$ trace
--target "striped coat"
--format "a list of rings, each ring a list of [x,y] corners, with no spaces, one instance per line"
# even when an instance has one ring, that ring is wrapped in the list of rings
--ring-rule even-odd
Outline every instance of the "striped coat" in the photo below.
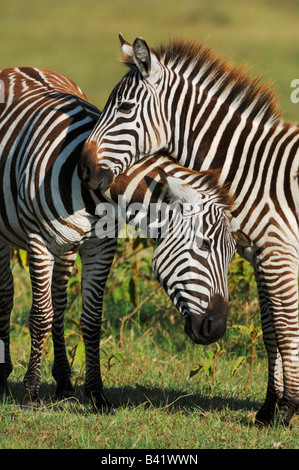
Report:
[[[150,204],[174,197],[180,206],[183,201],[201,203],[198,211],[186,210],[183,214],[185,233],[172,237],[177,230],[171,218],[169,236],[162,238],[156,233],[157,245],[154,255],[154,268],[156,276],[185,318],[187,333],[197,342],[211,342],[224,333],[228,308],[226,275],[229,262],[236,248],[230,231],[227,212],[231,207],[232,199],[218,181],[218,173],[209,172],[199,173],[184,169],[165,156],[154,158],[149,166],[144,163],[130,175],[116,183],[106,195],[88,190],[78,178],[77,163],[84,143],[99,116],[99,111],[87,102],[83,93],[72,81],[59,74],[45,70],[26,68],[1,71],[0,78],[5,85],[5,100],[0,106],[1,157],[0,162],[0,285],[1,293],[0,316],[0,337],[5,345],[5,363],[0,365],[0,392],[4,392],[12,366],[9,351],[9,321],[13,298],[13,282],[9,264],[10,244],[27,249],[33,297],[29,322],[31,338],[31,355],[24,381],[26,392],[24,404],[39,405],[41,353],[45,336],[52,330],[54,353],[53,375],[57,383],[57,397],[65,397],[74,394],[70,379],[70,369],[64,344],[63,319],[67,293],[67,284],[77,253],[82,257],[82,310],[81,325],[86,351],[86,364],[85,391],[97,408],[110,407],[102,392],[99,352],[103,292],[113,259],[118,235],[101,238],[97,232],[99,226],[98,205],[107,201],[115,206],[118,194],[126,194],[129,203],[143,203],[147,212]],[[198,235],[195,221],[202,219],[202,230]],[[162,189],[158,166],[164,168]],[[220,268],[215,272],[214,265]],[[176,247],[171,249],[170,242]]]
[[[87,140],[80,159],[80,177],[90,188],[106,187],[119,175],[141,158],[164,149],[183,166],[197,170],[217,169],[221,171],[221,182],[228,185],[236,203],[233,213],[249,246],[238,246],[239,253],[253,264],[259,291],[263,336],[268,355],[269,377],[265,403],[257,415],[257,422],[273,423],[278,402],[280,419],[288,424],[299,402],[298,311],[299,189],[298,185],[299,163],[299,129],[297,125],[283,122],[277,107],[277,99],[269,87],[249,77],[242,71],[222,61],[210,50],[193,42],[176,41],[152,50],[142,38],[137,38],[132,46],[121,37],[122,54],[129,71],[112,91],[97,125]]]

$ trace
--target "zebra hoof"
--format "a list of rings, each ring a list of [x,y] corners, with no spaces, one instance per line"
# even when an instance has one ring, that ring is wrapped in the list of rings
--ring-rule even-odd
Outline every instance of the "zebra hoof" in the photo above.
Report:
[[[105,397],[102,392],[91,392],[90,394],[90,398],[93,406],[93,410],[96,412],[101,413],[101,414],[108,413],[111,411],[112,407],[108,400]]]
[[[265,426],[270,425],[273,423],[274,419],[274,410],[270,410],[269,407],[268,407],[264,405],[258,412],[256,415],[255,419],[255,423],[260,426]]]
[[[6,383],[4,384],[0,384],[0,398],[4,398],[5,396],[9,395],[9,390]]]
[[[56,393],[55,396],[58,401],[66,399],[74,399],[75,397],[75,391],[69,380],[63,382],[57,383]]]
[[[282,401],[279,405],[276,415],[277,419],[275,420],[280,424],[286,427],[290,427],[290,422],[297,409],[297,404],[291,403],[287,403],[282,400]]]
[[[22,401],[21,407],[23,408],[21,409],[28,410],[37,411],[41,409],[42,407],[42,403],[39,397],[38,396],[34,396],[30,394],[26,394]]]
[[[280,425],[285,427],[289,427],[291,419],[294,414],[296,410],[296,406],[293,406],[282,401],[279,405],[269,406],[266,404],[264,404],[257,414],[255,420],[256,424],[261,425],[279,426]]]

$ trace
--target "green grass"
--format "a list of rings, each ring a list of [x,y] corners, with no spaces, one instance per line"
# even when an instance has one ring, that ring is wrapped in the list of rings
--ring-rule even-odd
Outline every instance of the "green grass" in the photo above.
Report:
[[[183,321],[162,291],[156,291],[144,305],[124,323],[122,342],[120,335],[120,323],[125,315],[135,310],[127,294],[127,286],[123,285],[122,302],[108,293],[120,285],[124,261],[121,257],[124,252],[129,253],[130,242],[122,242],[107,287],[104,317],[103,339],[101,348],[102,370],[106,396],[114,405],[113,411],[106,415],[94,413],[83,392],[84,372],[84,358],[76,355],[72,368],[73,383],[76,389],[77,400],[73,402],[55,402],[55,383],[51,376],[51,369],[53,357],[51,338],[47,338],[42,363],[42,385],[41,389],[42,407],[40,411],[24,411],[20,405],[24,391],[22,384],[29,356],[30,339],[27,325],[30,302],[30,288],[27,270],[14,265],[16,291],[22,291],[23,305],[17,300],[12,317],[12,355],[14,370],[10,377],[11,396],[6,398],[0,409],[0,448],[83,449],[264,449],[280,448],[285,449],[299,449],[299,415],[293,418],[291,429],[258,427],[254,424],[255,414],[263,402],[265,396],[267,380],[267,366],[262,340],[258,340],[252,375],[247,390],[245,386],[249,371],[249,361],[232,375],[233,367],[238,357],[249,352],[249,340],[229,327],[224,338],[218,344],[223,352],[218,358],[213,374],[212,368],[203,369],[190,378],[190,372],[200,365],[206,366],[212,356],[212,366],[216,350],[216,344],[205,347],[194,345],[183,332]],[[251,322],[256,308],[256,289],[253,282],[250,287],[252,268],[237,256],[230,267],[230,275],[236,279],[236,283],[231,283],[231,314],[229,325]],[[67,351],[70,357],[75,344],[81,344],[77,323],[80,313],[80,301],[74,283],[69,296],[69,308],[65,318]],[[144,280],[148,272],[140,254],[141,263],[135,274],[138,290],[139,303],[157,286],[152,276],[147,277],[146,292]],[[78,267],[73,277],[78,277],[80,271]],[[148,256],[148,246],[144,252]],[[134,267],[130,260],[132,272]]]
[[[136,337],[133,342],[128,334],[125,348],[121,350],[125,362],[116,364],[111,369],[109,376],[104,372],[106,394],[116,407],[108,416],[93,413],[91,407],[82,395],[82,385],[76,385],[78,403],[58,403],[51,399],[55,389],[48,375],[46,384],[42,387],[43,408],[39,412],[25,411],[20,408],[19,401],[23,393],[19,384],[24,368],[20,366],[11,384],[14,400],[8,400],[0,409],[1,448],[39,448],[158,449],[243,449],[298,448],[299,424],[298,416],[294,418],[292,429],[276,428],[259,428],[254,425],[254,415],[261,403],[266,382],[266,372],[265,361],[258,361],[254,371],[254,378],[247,392],[244,393],[245,371],[232,378],[230,371],[233,363],[225,358],[218,363],[215,390],[212,394],[210,379],[200,374],[190,379],[189,372],[192,367],[204,354],[202,349],[186,343],[184,350],[178,352],[174,346],[161,348],[149,338]],[[112,344],[111,348],[119,351],[118,346]]]
[[[57,403],[53,398],[55,388],[50,377],[50,363],[44,357],[43,368],[43,378],[46,382],[41,389],[43,408],[39,412],[25,411],[20,408],[19,401],[22,396],[22,388],[19,383],[25,371],[24,360],[15,357],[16,371],[12,376],[11,387],[14,398],[4,403],[0,410],[1,434],[1,448],[48,448],[167,449],[278,448],[298,448],[299,419],[295,416],[292,429],[274,428],[259,428],[254,425],[254,416],[264,397],[266,381],[266,365],[264,359],[257,361],[249,389],[244,391],[247,369],[231,377],[232,360],[225,357],[217,364],[215,390],[211,390],[211,378],[199,373],[190,380],[189,373],[194,365],[205,359],[207,351],[190,343],[180,332],[173,332],[173,338],[168,334],[157,343],[154,335],[140,336],[132,331],[126,334],[125,347],[120,348],[113,339],[103,347],[109,352],[121,352],[124,357],[124,363],[116,362],[108,374],[104,363],[103,368],[106,394],[114,404],[114,411],[108,415],[95,414],[82,394],[82,377],[78,368],[74,367],[74,379],[78,379],[76,387],[78,403]],[[173,342],[177,336],[180,344],[179,350]]]
[[[72,371],[78,399],[76,403],[57,403],[53,398],[55,387],[51,375],[53,353],[50,337],[47,341],[43,358],[41,395],[44,407],[38,412],[23,411],[20,406],[23,393],[22,381],[27,367],[30,343],[28,321],[31,297],[27,271],[14,266],[16,294],[12,322],[12,354],[14,370],[10,378],[12,396],[0,406],[0,449],[17,448],[192,449],[208,449],[237,448],[246,449],[299,448],[299,417],[294,416],[292,429],[276,428],[258,428],[253,423],[255,414],[265,398],[267,379],[267,366],[261,338],[258,343],[252,376],[245,391],[249,368],[248,361],[232,376],[232,369],[238,357],[249,353],[249,340],[230,328],[219,344],[225,351],[218,359],[214,378],[203,369],[190,379],[190,371],[199,364],[206,365],[217,349],[214,344],[206,348],[192,344],[183,332],[183,321],[161,290],[156,292],[157,285],[150,270],[151,245],[134,258],[130,246],[124,242],[119,248],[106,290],[102,351],[104,385],[107,396],[116,406],[110,415],[95,414],[82,392],[84,376],[84,357],[76,347],[81,341],[78,325],[80,314],[80,282],[72,283],[66,317],[66,339],[69,356],[75,353]],[[299,8],[297,0],[255,0],[248,2],[237,0],[184,0],[137,0],[89,0],[15,1],[2,0],[0,6],[0,69],[25,65],[43,67],[64,73],[79,84],[91,102],[102,109],[110,92],[125,71],[119,60],[119,31],[129,42],[141,34],[152,46],[167,41],[169,37],[179,36],[202,42],[237,65],[245,64],[253,75],[264,74],[266,79],[274,81],[281,96],[280,104],[287,120],[298,121],[299,105],[290,101],[290,82],[298,76],[299,45],[298,18]],[[229,279],[231,302],[229,324],[259,325],[259,307],[252,269],[237,257],[231,265]],[[125,319],[151,292],[155,292],[134,315]],[[80,279],[78,266],[72,280]]]

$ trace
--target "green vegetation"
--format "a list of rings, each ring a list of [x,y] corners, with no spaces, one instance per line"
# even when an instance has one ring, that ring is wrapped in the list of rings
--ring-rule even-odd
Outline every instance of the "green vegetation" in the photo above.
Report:
[[[41,395],[44,407],[38,412],[23,411],[19,404],[24,390],[21,384],[28,363],[30,343],[28,325],[31,294],[25,255],[21,253],[22,268],[16,254],[13,258],[13,271],[15,275],[15,303],[12,318],[12,355],[14,370],[10,378],[12,396],[7,398],[0,407],[0,448],[91,448],[122,449],[271,448],[299,448],[299,416],[294,416],[292,429],[256,427],[253,423],[255,413],[261,405],[266,394],[267,362],[260,331],[258,298],[252,267],[237,255],[230,265],[229,278],[231,307],[227,333],[219,343],[206,347],[193,345],[183,331],[183,320],[154,279],[151,269],[152,243],[148,240],[120,240],[114,264],[106,287],[101,358],[106,395],[116,406],[110,415],[94,414],[83,393],[85,357],[79,323],[81,306],[80,287],[80,259],[70,280],[68,308],[65,318],[65,335],[78,401],[57,403],[54,399],[55,385],[51,376],[53,353],[51,338],[47,339],[43,358]],[[140,34],[153,46],[175,35],[202,41],[225,57],[231,56],[233,63],[248,66],[253,75],[263,73],[275,82],[281,96],[281,106],[288,120],[298,120],[298,106],[290,101],[290,81],[298,77],[299,44],[298,39],[298,4],[295,0],[231,1],[186,0],[182,2],[175,0],[152,1],[92,0],[15,1],[2,0],[0,7],[0,68],[22,65],[44,67],[64,73],[80,85],[91,102],[102,108],[113,86],[124,73],[123,66],[118,62],[119,46],[117,35],[120,30],[129,42]]]
[[[120,241],[106,291],[101,355],[102,371],[106,394],[115,406],[110,415],[95,414],[83,393],[84,369],[85,365],[84,348],[79,326],[80,308],[80,259],[69,283],[70,289],[67,313],[65,319],[65,336],[77,398],[74,402],[55,402],[55,384],[51,374],[53,355],[51,336],[47,339],[43,356],[41,397],[44,405],[39,412],[23,411],[20,406],[23,393],[22,381],[26,370],[29,354],[30,338],[27,324],[30,305],[30,287],[26,265],[21,269],[18,257],[13,257],[13,271],[15,275],[16,300],[12,318],[12,354],[14,370],[10,378],[11,396],[6,398],[0,409],[0,448],[68,448],[151,449],[244,448],[248,449],[265,448],[299,448],[299,417],[295,416],[292,422],[292,429],[260,427],[254,426],[254,417],[265,397],[267,378],[267,362],[259,328],[257,294],[251,266],[236,255],[231,264],[229,278],[240,280],[231,284],[231,312],[226,336],[217,343],[206,347],[194,345],[183,332],[183,320],[162,289],[158,289],[150,268],[152,242],[143,239],[138,246],[130,239]]]

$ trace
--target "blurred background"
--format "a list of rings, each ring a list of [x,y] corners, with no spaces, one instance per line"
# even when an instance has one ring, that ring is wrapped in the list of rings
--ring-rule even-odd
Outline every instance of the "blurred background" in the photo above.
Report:
[[[252,75],[264,74],[265,78],[273,80],[281,97],[280,103],[287,120],[298,120],[299,106],[290,101],[290,81],[299,77],[299,0],[162,0],[25,0],[0,0],[0,69],[18,66],[34,66],[47,68],[63,73],[73,79],[83,89],[89,100],[102,109],[111,90],[124,73],[124,67],[119,62],[119,46],[118,33],[122,32],[127,42],[132,42],[139,35],[144,37],[150,45],[155,46],[176,36],[203,42],[222,56],[231,58],[233,63],[239,65],[245,64]]]

